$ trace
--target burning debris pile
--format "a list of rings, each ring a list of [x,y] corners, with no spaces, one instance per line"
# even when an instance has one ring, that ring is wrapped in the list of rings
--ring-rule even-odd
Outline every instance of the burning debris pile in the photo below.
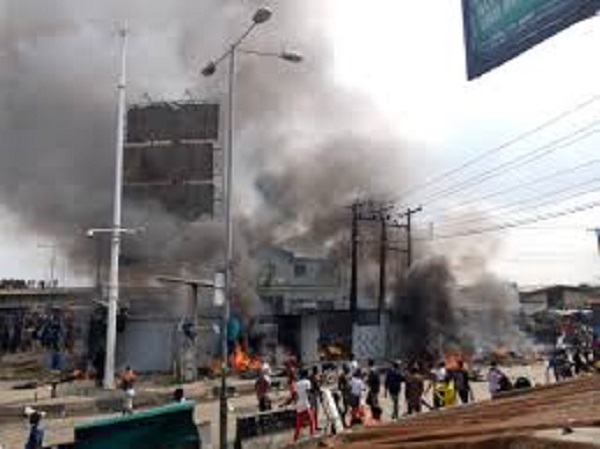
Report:
[[[459,329],[454,306],[454,297],[456,285],[447,260],[439,256],[416,261],[408,272],[406,297],[396,302],[396,308],[401,317],[402,346],[409,359],[421,358],[425,355],[432,357],[438,357],[445,352],[445,346],[449,343],[457,343]]]
[[[447,259],[439,256],[422,259],[414,264],[408,273],[406,296],[397,300],[395,309],[401,318],[402,345],[406,356],[411,359],[424,357],[432,361],[445,358],[447,363],[454,364],[459,358],[477,356],[489,356],[499,352],[514,353],[522,352],[530,344],[518,326],[518,294],[514,286],[502,281],[491,275],[484,276],[472,285],[459,288],[456,282]]]
[[[236,343],[232,352],[230,355],[229,360],[231,368],[236,372],[254,371],[258,371],[261,367],[261,361],[259,357],[255,355],[252,355],[248,352],[241,340]]]

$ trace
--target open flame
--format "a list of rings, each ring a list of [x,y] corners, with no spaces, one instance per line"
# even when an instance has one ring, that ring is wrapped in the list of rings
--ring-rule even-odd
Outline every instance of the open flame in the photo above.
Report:
[[[230,365],[233,370],[239,372],[251,370],[259,370],[261,367],[261,361],[259,357],[250,354],[246,351],[241,343],[237,342],[233,351],[230,357]]]

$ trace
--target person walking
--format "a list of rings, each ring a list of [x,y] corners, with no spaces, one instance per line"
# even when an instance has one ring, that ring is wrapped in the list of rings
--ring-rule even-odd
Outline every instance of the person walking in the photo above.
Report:
[[[296,403],[296,385],[297,379],[295,370],[291,369],[287,371],[287,383],[288,395],[279,405],[280,408],[289,406]]]
[[[420,413],[422,409],[422,398],[424,391],[424,377],[420,374],[419,369],[416,365],[411,367],[410,371],[405,380],[405,397],[407,404],[407,413],[410,415],[416,413]]]
[[[272,402],[270,396],[271,386],[270,369],[269,365],[265,363],[261,368],[261,371],[259,376],[255,383],[255,390],[258,402],[258,407],[260,412],[270,411],[272,407]]]
[[[473,392],[470,384],[469,373],[465,366],[463,361],[459,360],[457,365],[457,369],[452,371],[452,378],[454,382],[455,387],[459,397],[462,404],[466,404],[474,400]]]
[[[294,395],[296,404],[296,420],[294,438],[294,442],[298,441],[300,434],[305,422],[308,421],[309,430],[311,436],[314,436],[316,426],[309,398],[311,387],[311,383],[308,378],[308,374],[306,370],[302,369],[299,374],[299,379],[295,384],[295,391]]]
[[[353,374],[350,384],[350,396],[351,418],[350,426],[359,423],[363,422],[362,395],[366,389],[365,384],[363,380],[363,375],[361,370],[357,369]]]
[[[573,366],[575,373],[575,375],[579,375],[586,370],[587,367],[582,354],[578,347],[574,352],[573,357]]]
[[[351,353],[350,356],[350,369],[352,376],[359,368],[359,364],[356,358],[354,353]]]
[[[445,407],[445,400],[448,376],[444,361],[440,361],[436,369],[432,370],[432,381],[428,390],[428,391],[433,387],[433,405],[436,409]]]
[[[133,414],[134,405],[133,403],[135,395],[135,383],[137,379],[137,376],[133,369],[129,366],[127,366],[120,376],[120,385],[124,395],[123,408],[123,415]]]
[[[29,419],[29,426],[30,424],[27,440],[25,444],[24,449],[43,449],[44,430],[41,424],[41,421],[44,415],[44,412],[39,412],[31,408],[26,408],[25,412]]]
[[[102,387],[104,379],[105,359],[105,351],[101,348],[95,352],[92,362],[92,365],[94,369],[95,375],[96,387]]]
[[[392,410],[391,419],[396,421],[399,417],[399,398],[400,396],[402,383],[404,380],[402,373],[401,373],[399,364],[396,362],[394,362],[392,368],[387,372],[385,380],[385,388],[386,394],[390,395],[392,403]]]
[[[488,386],[488,390],[492,399],[496,398],[500,392],[510,390],[507,386],[510,382],[507,377],[499,368],[497,362],[493,361],[491,365],[487,375]]]
[[[310,383],[311,387],[309,394],[309,398],[317,432],[321,430],[319,422],[319,406],[321,402],[322,396],[321,387],[322,381],[318,366],[314,365],[312,369],[309,378]]]
[[[338,391],[341,402],[340,413],[342,421],[344,428],[348,427],[347,426],[346,417],[348,413],[350,407],[350,403],[351,389],[350,390],[351,372],[349,365],[344,364],[340,373],[338,377]]]
[[[379,408],[379,396],[381,388],[381,379],[379,371],[375,366],[375,362],[371,358],[368,362],[369,371],[368,372],[367,381],[368,391],[366,404],[370,407],[372,413],[374,408]]]

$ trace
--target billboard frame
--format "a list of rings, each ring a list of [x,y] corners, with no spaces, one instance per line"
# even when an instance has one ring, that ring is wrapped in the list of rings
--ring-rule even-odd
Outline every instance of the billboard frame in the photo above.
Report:
[[[594,16],[600,9],[600,0],[462,0],[463,29],[466,54],[467,79],[472,80],[511,60],[547,39],[578,22]],[[477,6],[485,3],[496,8],[492,17],[484,18],[483,14],[477,15]],[[483,30],[484,25],[494,30]]]

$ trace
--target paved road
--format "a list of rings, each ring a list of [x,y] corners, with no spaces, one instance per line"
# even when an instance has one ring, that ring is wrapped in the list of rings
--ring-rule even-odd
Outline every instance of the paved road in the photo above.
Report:
[[[51,444],[63,441],[70,441],[73,437],[73,428],[76,423],[87,421],[93,417],[79,417],[45,421],[46,433],[46,444]],[[231,408],[228,423],[228,436],[231,442],[235,435],[235,421],[237,416],[256,411],[256,401],[253,395],[235,396],[230,402]],[[4,425],[0,429],[0,443],[4,444],[4,449],[21,449],[24,444],[24,438],[27,432],[27,426],[25,421],[19,423]],[[203,422],[210,421],[210,437],[215,443],[218,439],[219,401],[212,401],[198,405],[195,416],[197,422]],[[530,377],[536,383],[544,383],[545,379],[543,365],[516,367],[505,370],[513,378],[523,375]],[[486,383],[479,382],[473,384],[473,390],[477,401],[489,399]],[[391,411],[391,402],[382,396],[381,402],[384,413],[384,420],[390,419]],[[406,405],[402,402],[400,410],[406,410]],[[22,393],[10,393],[20,397]],[[426,399],[431,403],[431,397]]]
[[[44,420],[44,426],[46,430],[46,435],[45,444],[53,444],[66,441],[72,441],[73,437],[73,431],[75,424],[95,419],[101,416],[109,416],[107,415],[97,415],[84,417]],[[21,449],[24,445],[26,436],[28,429],[26,421],[24,419],[21,423],[4,424],[0,429],[0,442],[4,447],[4,449]],[[239,396],[231,399],[230,406],[231,416],[228,423],[228,434],[230,439],[233,440],[235,433],[235,419],[237,415],[245,414],[256,410],[255,399],[253,396]],[[210,430],[213,439],[218,438],[218,427],[219,405],[219,401],[211,401],[197,406],[195,416],[196,422],[203,422],[210,421],[211,425]]]

